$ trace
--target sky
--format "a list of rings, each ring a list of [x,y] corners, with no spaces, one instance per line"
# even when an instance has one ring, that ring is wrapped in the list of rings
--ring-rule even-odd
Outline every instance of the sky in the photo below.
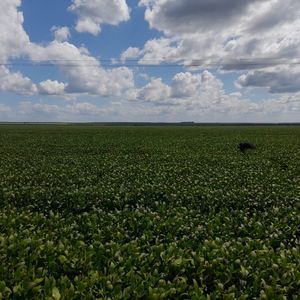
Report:
[[[91,0],[0,0],[0,121],[39,122],[263,122],[300,122],[300,0]]]

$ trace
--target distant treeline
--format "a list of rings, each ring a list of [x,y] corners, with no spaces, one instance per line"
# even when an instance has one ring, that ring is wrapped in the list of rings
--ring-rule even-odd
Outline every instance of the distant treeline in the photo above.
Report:
[[[185,122],[172,123],[162,122],[87,122],[83,123],[77,122],[79,123],[67,122],[0,122],[0,125],[65,125],[70,126],[68,125],[77,126],[300,126],[300,123],[207,123]]]

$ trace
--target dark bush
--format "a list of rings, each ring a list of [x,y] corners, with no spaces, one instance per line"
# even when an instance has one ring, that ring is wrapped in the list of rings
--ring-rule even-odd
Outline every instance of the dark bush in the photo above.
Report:
[[[241,152],[245,153],[246,150],[251,150],[256,149],[256,146],[253,144],[249,142],[241,142],[240,144],[239,142],[238,148]]]

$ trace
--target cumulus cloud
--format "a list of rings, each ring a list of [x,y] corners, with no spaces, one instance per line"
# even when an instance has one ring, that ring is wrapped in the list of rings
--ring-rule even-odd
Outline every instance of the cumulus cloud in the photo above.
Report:
[[[205,93],[208,97],[212,97],[215,91],[222,91],[223,87],[223,83],[214,76],[213,74],[206,70],[200,74],[193,74],[189,72],[185,72],[177,73],[174,77],[171,84],[172,88],[172,96],[176,98],[185,98],[197,96]]]
[[[300,10],[300,2],[296,0],[281,1],[277,0],[249,0],[245,1],[231,0],[192,0],[188,1],[180,0],[176,1],[170,0],[140,0],[140,5],[145,7],[145,18],[149,23],[151,27],[161,31],[166,39],[159,42],[156,40],[148,41],[140,52],[136,52],[139,56],[155,58],[156,52],[166,60],[176,60],[189,61],[195,59],[202,59],[200,65],[218,64],[224,66],[229,61],[231,70],[253,68],[252,61],[257,60],[256,68],[263,68],[264,58],[272,58],[274,63],[279,59],[289,60],[300,55],[300,38],[299,34],[300,26],[299,14]],[[153,43],[156,47],[149,47]],[[249,63],[244,63],[247,58]]]
[[[27,48],[30,43],[29,38],[23,28],[23,20],[24,22],[23,14],[17,9],[21,4],[21,0],[2,0],[0,3],[0,26],[1,30],[0,39],[0,61],[3,63],[7,63],[10,58],[15,58],[25,54]],[[0,90],[25,95],[30,95],[35,93],[37,89],[34,83],[27,77],[18,72],[11,72],[6,66],[0,66]]]
[[[52,61],[64,73],[68,80],[68,83],[65,88],[65,93],[75,93],[79,94],[83,93],[102,96],[118,96],[125,90],[134,86],[134,79],[132,70],[124,67],[108,69],[102,68],[99,61],[88,54],[88,50],[85,48],[79,48],[67,42],[60,43],[56,41],[52,41],[49,45],[45,46],[33,45],[29,53],[32,59],[43,61]]]
[[[182,118],[199,121],[212,121],[217,122],[229,120],[238,122],[251,121],[251,122],[268,120],[275,122],[277,117],[288,116],[294,120],[299,119],[300,100],[299,102],[300,92],[289,96],[286,93],[279,97],[275,97],[271,99],[261,99],[261,101],[252,101],[239,92],[226,93],[222,82],[214,75],[208,71],[204,71],[199,73],[184,72],[176,73],[169,85],[160,78],[152,78],[148,84],[141,88],[131,91],[131,100],[134,100],[145,105],[151,105],[160,108],[165,117],[167,116],[174,120],[182,120]],[[278,120],[284,121],[284,118]]]
[[[55,40],[59,42],[61,42],[68,41],[71,35],[70,32],[69,28],[65,26],[63,27],[57,27],[55,26],[51,29],[54,35]]]
[[[296,0],[281,1],[277,0],[248,0],[244,1],[232,0],[192,0],[188,1],[180,0],[176,1],[170,0],[140,0],[139,5],[145,7],[145,20],[149,21],[150,27],[162,32],[163,36],[146,42],[143,48],[125,51],[122,56],[139,59],[140,63],[160,64],[166,62],[178,62],[187,67],[200,67],[204,69],[220,68],[224,71],[235,71],[252,70],[241,76],[237,82],[238,87],[256,86],[263,87],[272,93],[288,93],[300,91],[299,72],[292,72],[281,66],[287,66],[291,63],[298,63],[300,55],[300,21],[299,17],[300,9],[300,2]]]
[[[134,86],[134,78],[133,73],[130,69],[123,67],[119,68],[105,69],[101,66],[99,61],[90,55],[88,50],[83,47],[79,48],[65,40],[69,37],[69,32],[67,28],[63,27],[54,29],[55,40],[49,44],[41,45],[31,43],[26,33],[23,28],[23,14],[17,11],[22,1],[12,0],[2,0],[0,6],[0,23],[4,32],[0,36],[1,47],[0,50],[0,59],[7,59],[15,56],[28,55],[30,59],[42,62],[51,62],[58,67],[67,79],[67,83],[61,83],[55,80],[45,80],[36,86],[28,77],[24,76],[19,72],[15,73],[11,73],[7,68],[1,67],[0,72],[1,81],[0,88],[3,91],[8,91],[30,95],[35,93],[39,93],[43,95],[57,95],[80,94],[103,96],[118,96],[122,95],[123,91]],[[74,8],[86,5],[95,5],[96,1],[73,1]],[[115,0],[114,5],[118,5],[122,8],[124,3]]]
[[[243,1],[235,0],[215,0],[211,1],[207,0],[189,0],[191,1],[179,0],[175,1],[169,0],[159,0],[155,1],[140,1],[140,5],[145,5],[147,9],[145,15],[145,19],[149,22],[151,27],[164,31],[166,33],[185,33],[189,34],[196,31],[203,32],[209,31],[213,28],[219,28],[232,23],[249,10],[249,5],[261,2],[260,0],[247,0]],[[194,28],[193,32],[190,28]]]
[[[78,17],[77,23],[75,29],[79,32],[87,32],[96,35],[100,33],[102,24],[118,25],[120,22],[129,20],[129,15],[130,11],[125,0],[73,0],[69,10],[75,13]]]
[[[139,48],[134,47],[130,47],[124,51],[121,55],[121,60],[123,63],[128,59],[134,58],[138,56],[139,56],[140,52]]]
[[[23,15],[19,10],[21,0],[2,0],[0,4],[0,24],[2,31],[0,38],[0,59],[5,62],[11,59],[25,56],[35,61],[51,63],[59,68],[63,80],[47,79],[35,85],[27,76],[6,67],[0,67],[0,90],[26,95],[77,97],[83,96],[85,100],[81,102],[76,100],[58,105],[41,102],[25,101],[20,104],[17,114],[32,120],[94,120],[107,117],[111,120],[170,121],[180,121],[184,119],[199,121],[259,121],[258,115],[264,120],[270,120],[283,115],[290,120],[298,120],[300,107],[299,69],[295,67],[291,68],[264,64],[264,57],[269,57],[277,61],[290,61],[299,56],[300,36],[300,21],[296,16],[300,6],[296,0],[288,0],[284,2],[277,0],[252,1],[216,0],[183,1],[159,0],[144,0],[140,2],[146,9],[146,18],[152,27],[161,31],[163,36],[146,42],[142,49],[132,47],[123,52],[121,59],[139,58],[141,63],[160,63],[165,61],[189,63],[198,58],[206,58],[197,63],[210,69],[217,57],[224,69],[233,71],[252,68],[236,81],[240,87],[263,87],[276,94],[273,98],[259,101],[251,101],[242,93],[226,93],[223,84],[212,71],[178,72],[169,82],[159,77],[153,78],[143,77],[149,82],[140,88],[135,87],[133,71],[125,67],[119,68],[104,68],[97,59],[93,57],[85,47],[77,47],[69,41],[70,33],[68,27],[58,27],[53,30],[55,40],[47,44],[38,44],[32,43],[23,28]],[[129,10],[125,1],[102,1],[74,0],[70,9],[78,15],[77,30],[98,34],[102,24],[116,24],[129,18]],[[119,104],[100,107],[89,102],[89,96],[111,97],[118,98]],[[12,114],[16,110],[4,105],[0,105],[1,114]],[[258,61],[257,65],[245,65],[244,61]],[[224,14],[219,10],[226,3]],[[96,9],[105,4],[110,8]],[[113,7],[113,12],[106,14]],[[180,21],[175,24],[175,17]]]
[[[299,68],[294,69],[292,68],[276,68],[273,70],[254,70],[240,76],[236,82],[237,87],[262,87],[267,88],[270,93],[294,93],[300,91],[300,72]]]
[[[152,78],[150,82],[138,91],[137,98],[146,101],[161,103],[165,102],[169,103],[168,99],[169,100],[171,92],[171,88],[167,85],[162,82],[161,78]]]
[[[36,93],[37,92],[37,88],[35,84],[27,77],[23,76],[20,72],[16,72],[12,73],[5,67],[4,66],[0,66],[0,91],[4,91],[11,92],[22,95],[32,95]]]
[[[61,82],[59,82],[56,80],[46,80],[41,82],[40,82],[38,86],[39,93],[43,95],[63,95],[65,92],[66,84]]]
[[[176,46],[176,42],[174,40],[167,38],[155,38],[157,39],[150,40],[146,42],[143,49],[136,48],[130,47],[124,51],[121,55],[121,61],[124,62],[128,59],[135,59],[140,58],[139,61],[140,64],[159,64],[165,61],[173,62],[180,61],[180,54]]]
[[[0,26],[1,30],[0,39],[0,60],[5,62],[9,58],[17,57],[24,53],[27,46],[30,42],[29,38],[23,28],[23,22],[24,20],[22,12],[18,11],[18,8],[21,4],[21,0],[1,0],[0,5]]]
[[[170,85],[163,82],[161,78],[151,78],[150,82],[143,87],[135,91],[135,93],[132,92],[132,97],[135,97],[135,100],[140,100],[148,102],[152,102],[157,104],[174,105],[180,105],[184,103],[192,106],[196,102],[205,102],[214,104],[220,101],[224,94],[223,87],[223,83],[208,71],[203,71],[205,72],[193,74],[189,72],[181,72],[176,74],[173,78]]]
[[[64,91],[68,94],[83,94],[103,96],[120,96],[123,91],[134,86],[134,78],[132,70],[123,67],[108,69],[102,68],[99,61],[90,55],[87,49],[83,47],[79,48],[68,42],[62,42],[54,41],[45,46],[32,44],[28,52],[32,60],[45,61],[49,61],[56,65],[66,77],[68,81],[65,85]],[[51,90],[53,87],[53,83],[51,83]]]
[[[31,95],[39,93],[42,95],[64,95],[68,98],[68,94],[82,94],[102,96],[118,96],[122,95],[123,91],[134,86],[134,79],[133,72],[129,69],[124,67],[118,68],[104,69],[98,60],[90,55],[88,50],[83,47],[79,48],[72,44],[66,41],[69,37],[70,33],[68,27],[54,27],[53,29],[55,40],[48,44],[39,45],[31,42],[23,27],[23,16],[19,9],[21,2],[20,0],[3,0],[0,4],[0,24],[2,32],[0,39],[1,46],[0,51],[0,59],[5,62],[10,59],[27,55],[30,59],[41,62],[51,62],[60,69],[66,78],[66,82],[62,83],[55,80],[46,80],[37,85],[35,84],[27,77],[18,72],[11,73],[9,69],[5,67],[0,67],[0,75],[1,79],[0,86],[1,90],[27,95]],[[97,1],[73,1],[74,9],[86,5],[90,8],[97,4]],[[126,3],[122,1],[114,1],[113,7],[118,6],[121,10]],[[101,1],[102,5],[109,3]]]

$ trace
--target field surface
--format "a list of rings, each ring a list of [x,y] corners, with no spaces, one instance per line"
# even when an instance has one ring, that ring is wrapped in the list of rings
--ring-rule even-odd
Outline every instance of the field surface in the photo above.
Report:
[[[1,125],[0,133],[0,299],[225,299],[300,299],[300,127],[199,127],[195,126],[177,127],[160,127],[41,125]],[[245,140],[255,143],[258,149],[243,154],[237,150],[237,143]]]

